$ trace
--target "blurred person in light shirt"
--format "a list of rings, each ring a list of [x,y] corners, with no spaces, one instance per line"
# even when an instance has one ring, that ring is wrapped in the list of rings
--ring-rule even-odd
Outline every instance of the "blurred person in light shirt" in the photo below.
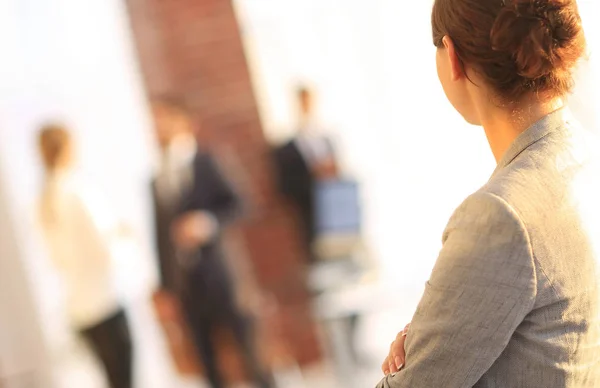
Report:
[[[64,280],[67,292],[67,310],[72,325],[89,343],[92,350],[103,365],[111,388],[128,388],[132,386],[132,345],[127,317],[120,303],[113,277],[111,250],[113,242],[128,231],[111,216],[110,208],[104,204],[98,194],[77,180],[73,171],[74,162],[73,141],[68,130],[59,125],[51,124],[43,127],[39,135],[39,148],[45,171],[45,179],[39,205],[39,221],[49,252],[50,258]]]

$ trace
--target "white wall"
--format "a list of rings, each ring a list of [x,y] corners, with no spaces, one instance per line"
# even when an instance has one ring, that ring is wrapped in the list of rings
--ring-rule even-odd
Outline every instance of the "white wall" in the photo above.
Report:
[[[431,1],[408,2],[393,0],[236,0],[236,4],[266,133],[274,142],[280,141],[292,133],[295,114],[293,103],[294,86],[299,82],[310,81],[318,93],[319,117],[338,142],[347,171],[361,180],[364,188],[367,233],[371,244],[382,265],[383,277],[394,284],[411,287],[422,287],[436,258],[444,226],[455,207],[469,194],[485,182],[494,168],[494,162],[481,129],[467,126],[446,100],[437,79],[430,25]],[[598,84],[588,78],[580,87],[573,104],[576,112],[587,125],[595,123],[593,91]],[[596,5],[584,0],[580,9],[585,16],[595,15]],[[596,41],[590,24],[590,39],[593,48]]]
[[[4,387],[9,388],[25,386],[35,387],[42,386],[51,387],[52,383],[42,384],[48,381],[50,375],[47,349],[45,345],[42,331],[40,325],[41,320],[32,291],[28,286],[28,280],[25,265],[18,259],[23,256],[17,242],[13,219],[7,205],[7,197],[6,182],[0,176],[0,318],[0,374],[0,384]]]

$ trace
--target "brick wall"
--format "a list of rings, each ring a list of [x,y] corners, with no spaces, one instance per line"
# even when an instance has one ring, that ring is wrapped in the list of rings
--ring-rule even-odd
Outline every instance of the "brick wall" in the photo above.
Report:
[[[240,232],[260,285],[266,291],[274,296],[278,306],[276,321],[280,326],[282,343],[302,365],[320,360],[320,352],[314,323],[310,315],[308,294],[304,286],[303,255],[295,224],[289,212],[282,204],[274,189],[268,146],[263,134],[237,22],[230,0],[127,0],[130,17],[142,72],[149,94],[174,93],[185,97],[203,127],[201,142],[209,145],[214,152],[234,155],[237,176],[250,207],[249,217],[241,225]]]

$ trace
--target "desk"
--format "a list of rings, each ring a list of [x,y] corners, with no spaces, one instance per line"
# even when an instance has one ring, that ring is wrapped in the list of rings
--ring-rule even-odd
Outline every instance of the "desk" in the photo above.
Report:
[[[314,294],[313,301],[314,314],[324,330],[329,353],[334,363],[338,376],[345,387],[352,387],[356,382],[352,377],[357,367],[361,366],[361,357],[356,348],[355,339],[356,330],[361,316],[369,312],[367,305],[373,305],[368,294],[364,293],[364,281],[369,272],[352,260],[337,260],[317,264],[311,268],[309,275],[309,287]]]
[[[365,281],[363,276],[362,280],[322,292],[313,299],[313,310],[317,319],[327,336],[325,343],[340,379],[340,386],[352,388],[364,388],[360,384],[355,378],[360,370],[368,372],[379,370],[379,365],[387,353],[390,342],[411,318],[415,308],[422,294],[422,288],[410,284],[400,285],[394,282],[386,283],[377,280]],[[363,334],[357,336],[356,340],[359,351],[366,351],[367,358],[365,363],[352,357],[352,347],[355,343],[348,340],[354,335],[350,323],[353,316],[362,318]],[[377,330],[372,333],[363,330]],[[381,316],[384,320],[378,321]]]

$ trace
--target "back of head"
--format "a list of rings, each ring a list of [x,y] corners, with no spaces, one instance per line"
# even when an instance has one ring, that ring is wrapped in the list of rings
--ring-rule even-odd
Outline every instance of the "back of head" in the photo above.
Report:
[[[157,139],[162,149],[165,148],[176,138],[183,135],[187,136],[194,135],[195,130],[194,121],[195,117],[192,114],[192,112],[186,103],[185,99],[170,95],[163,95],[152,98],[152,108]]]
[[[438,48],[443,46],[442,40],[445,35],[453,40],[458,56],[463,63],[476,71],[481,77],[495,92],[502,102],[507,104],[518,103],[525,96],[534,96],[543,101],[566,95],[573,86],[572,72],[585,52],[586,45],[576,0],[435,0],[432,17],[433,41]]]
[[[300,99],[309,98],[311,94],[311,93],[310,89],[305,85],[301,84],[297,86],[296,90],[296,94],[299,100]]]
[[[71,138],[69,133],[65,127],[55,124],[47,124],[42,127],[40,131],[38,140],[41,157],[47,174],[51,175],[61,168],[64,167],[69,158]],[[42,223],[46,228],[55,225],[58,221],[59,213],[57,207],[59,206],[55,191],[47,183],[42,194],[40,206],[40,215]]]
[[[303,85],[299,85],[296,89],[296,93],[298,105],[300,111],[299,112],[302,117],[310,116],[312,113],[313,96],[311,90],[307,86]]]
[[[71,137],[67,129],[61,125],[53,124],[47,124],[42,127],[39,136],[39,146],[40,152],[46,171],[51,172],[56,170],[62,166],[66,159],[67,155],[70,151]]]

